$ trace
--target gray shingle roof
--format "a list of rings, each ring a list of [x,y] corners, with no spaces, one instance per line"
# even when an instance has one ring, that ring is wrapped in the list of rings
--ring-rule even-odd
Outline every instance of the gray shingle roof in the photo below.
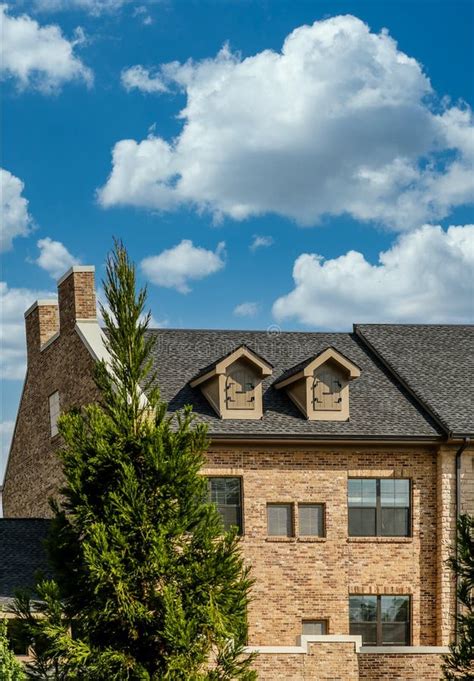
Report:
[[[474,325],[356,325],[356,330],[400,377],[414,393],[440,421],[448,431],[458,435],[467,435],[474,434],[474,401],[473,397],[474,355]]]
[[[287,332],[276,334],[258,331],[182,330],[159,329],[149,331],[156,336],[154,359],[162,396],[168,403],[170,412],[174,412],[190,402],[199,419],[207,423],[212,436],[336,437],[429,437],[438,435],[441,431],[430,418],[353,333],[321,333]],[[326,421],[307,421],[283,390],[277,390],[271,385],[287,371],[299,363],[322,352],[327,346],[332,346],[361,368],[361,376],[350,383],[350,420],[346,422]],[[191,389],[189,382],[200,370],[243,344],[274,366],[273,374],[263,382],[264,417],[260,420],[220,420],[198,388]]]
[[[40,571],[49,574],[46,550],[44,544],[49,529],[50,521],[42,519],[24,519],[8,518],[0,520],[0,604],[8,604],[12,598],[16,589],[20,587],[32,588],[35,583],[35,572]]]

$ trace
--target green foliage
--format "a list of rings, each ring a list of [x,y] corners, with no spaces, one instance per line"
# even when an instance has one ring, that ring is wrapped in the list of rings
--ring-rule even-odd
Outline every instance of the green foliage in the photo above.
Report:
[[[457,577],[457,594],[459,602],[459,612],[457,616],[457,639],[450,647],[450,654],[445,656],[443,669],[444,677],[447,681],[472,681],[474,677],[474,518],[467,514],[460,516],[457,527],[457,553],[449,559],[449,563],[454,573]]]
[[[146,290],[135,293],[135,270],[120,242],[109,259],[104,287],[109,307],[103,310],[110,362],[97,364],[96,381],[102,396],[101,401],[61,417],[59,427],[65,445],[60,454],[66,481],[60,504],[53,503],[54,517],[49,549],[56,576],[55,580],[38,583],[43,618],[32,618],[27,596],[16,605],[38,651],[34,666],[39,680],[52,670],[55,679],[107,681],[122,680],[224,681],[232,679],[252,680],[257,677],[250,667],[252,659],[241,653],[246,640],[246,612],[251,581],[241,558],[237,532],[224,532],[219,513],[208,501],[206,479],[200,474],[208,441],[205,427],[195,422],[190,407],[170,419],[160,398],[152,368],[153,336],[147,331],[150,315],[143,317]]]
[[[0,621],[0,681],[23,681],[27,678],[24,673],[22,664],[16,659],[14,653],[10,648],[7,633],[7,622],[5,618],[1,618]]]

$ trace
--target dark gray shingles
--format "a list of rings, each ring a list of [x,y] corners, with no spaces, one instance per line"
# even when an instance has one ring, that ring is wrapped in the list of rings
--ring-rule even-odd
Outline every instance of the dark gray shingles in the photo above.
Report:
[[[158,329],[150,331],[156,336],[154,358],[163,399],[169,403],[169,412],[174,412],[190,402],[200,420],[209,423],[210,435],[283,436],[375,437],[432,436],[439,434],[439,430],[391,376],[388,372],[353,333],[313,333],[295,332],[275,334],[253,331],[184,330]],[[361,368],[361,376],[350,383],[350,420],[346,422],[324,421],[307,421],[291,401],[284,390],[276,390],[272,384],[289,369],[326,349],[332,346]],[[262,420],[221,420],[214,412],[198,388],[192,389],[188,382],[202,370],[243,343],[274,366],[273,374],[263,382],[264,415]]]
[[[474,326],[468,325],[365,325],[357,325],[357,330],[385,360],[408,386],[452,433],[469,435],[474,433],[474,411],[473,388],[474,364]]]
[[[0,601],[6,602],[13,597],[15,590],[20,587],[33,587],[35,583],[35,572],[40,571],[49,574],[46,550],[44,545],[49,529],[50,521],[42,519],[9,519],[0,519]]]

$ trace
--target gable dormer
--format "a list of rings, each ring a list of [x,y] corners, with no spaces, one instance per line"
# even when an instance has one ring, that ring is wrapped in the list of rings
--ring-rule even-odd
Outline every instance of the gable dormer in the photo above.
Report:
[[[284,374],[273,386],[277,389],[285,389],[288,395],[308,420],[322,420],[345,421],[349,419],[349,382],[360,376],[360,368],[334,348],[328,346],[326,350],[298,365]]]
[[[222,419],[260,419],[263,415],[262,384],[263,379],[272,374],[272,366],[246,346],[242,345],[227,355],[201,371],[190,383],[192,388],[199,387],[211,406]]]

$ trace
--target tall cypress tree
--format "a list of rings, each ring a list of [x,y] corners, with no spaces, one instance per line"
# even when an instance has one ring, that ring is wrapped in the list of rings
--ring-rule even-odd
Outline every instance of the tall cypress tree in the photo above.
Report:
[[[457,545],[455,554],[449,559],[449,563],[457,579],[457,596],[459,604],[459,610],[456,620],[457,634],[456,641],[450,646],[451,650],[449,655],[445,656],[443,670],[445,679],[449,681],[472,681],[474,677],[474,517],[464,513],[459,519],[457,526]]]
[[[147,331],[151,314],[143,316],[147,290],[136,291],[135,271],[122,244],[118,243],[109,257],[104,288],[108,306],[102,310],[106,328],[106,344],[111,360],[97,364],[96,379],[102,400],[60,417],[59,428],[64,444],[60,454],[66,482],[61,491],[61,501],[53,504],[54,516],[49,548],[56,579],[37,584],[45,617],[28,623],[33,640],[41,640],[43,654],[68,679],[86,681],[136,680],[211,681],[236,679],[255,680],[250,658],[241,653],[246,640],[246,611],[251,583],[240,553],[237,531],[226,532],[215,506],[208,501],[206,479],[200,474],[208,441],[204,425],[195,423],[190,407],[170,419],[160,398],[153,369],[153,335]],[[60,606],[62,617],[51,617]],[[24,618],[28,608],[22,605]]]

